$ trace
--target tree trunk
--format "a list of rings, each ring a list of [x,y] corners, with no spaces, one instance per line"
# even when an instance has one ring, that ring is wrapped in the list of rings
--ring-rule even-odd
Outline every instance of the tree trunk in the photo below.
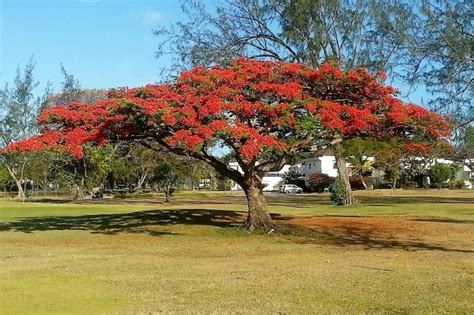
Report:
[[[22,185],[21,180],[23,173],[18,179],[16,172],[16,168],[13,164],[13,166],[10,166],[5,160],[4,162],[5,167],[6,165],[7,170],[17,186],[18,192],[16,199],[20,200],[24,200],[25,199],[25,195],[24,190]],[[23,165],[24,166],[25,162]]]
[[[368,187],[364,180],[363,175],[360,175],[360,179],[365,190],[369,189],[368,188]]]
[[[47,176],[49,174],[45,173],[43,179],[44,180],[43,185],[43,196],[47,197],[46,196],[47,192],[47,181],[48,183]]]
[[[18,193],[16,199],[20,200],[24,200],[26,198],[25,195],[23,187],[21,181],[15,178],[14,180],[18,190]]]
[[[259,185],[253,182],[249,185],[244,185],[243,188],[247,199],[248,205],[248,215],[246,220],[243,224],[242,227],[246,232],[250,233],[255,230],[262,230],[268,233],[272,232],[275,228],[275,225],[272,221],[270,214],[268,213],[266,201],[263,192],[261,182]]]
[[[148,171],[144,171],[139,177],[137,183],[137,191],[141,193],[142,191],[143,193],[143,188],[145,181],[146,180],[148,175]]]
[[[349,173],[348,169],[346,165],[346,160],[343,154],[343,149],[341,143],[335,143],[333,149],[334,147],[334,153],[339,177],[343,182],[345,184],[346,192],[347,197],[345,205],[354,205],[355,203],[355,199],[352,193],[349,177]]]
[[[170,202],[170,185],[167,184],[165,188],[165,202]]]

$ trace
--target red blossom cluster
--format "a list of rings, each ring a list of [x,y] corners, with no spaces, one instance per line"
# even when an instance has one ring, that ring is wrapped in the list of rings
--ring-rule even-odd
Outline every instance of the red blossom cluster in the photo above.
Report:
[[[82,145],[91,142],[99,144],[122,139],[151,139],[162,145],[192,151],[206,151],[209,145],[218,141],[231,148],[247,161],[257,160],[261,154],[272,152],[295,152],[295,148],[310,145],[313,140],[331,141],[338,137],[345,139],[363,135],[381,138],[394,136],[427,141],[433,141],[450,135],[450,125],[446,118],[417,105],[404,103],[395,96],[396,89],[384,85],[385,74],[380,73],[374,76],[364,69],[357,69],[345,72],[329,64],[324,64],[317,70],[302,64],[242,59],[231,60],[227,65],[208,68],[198,67],[182,73],[174,83],[150,85],[137,88],[124,88],[110,91],[108,99],[92,104],[73,103],[48,109],[42,112],[38,122],[43,126],[41,135],[17,142],[2,150],[5,152],[39,150],[49,147],[57,147],[79,157],[83,154]]]

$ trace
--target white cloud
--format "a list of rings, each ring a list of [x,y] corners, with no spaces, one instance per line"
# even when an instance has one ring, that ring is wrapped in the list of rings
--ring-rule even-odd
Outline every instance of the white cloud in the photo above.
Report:
[[[154,25],[160,21],[161,21],[162,17],[162,15],[159,11],[155,10],[149,10],[144,13],[142,19],[143,24],[147,26]]]

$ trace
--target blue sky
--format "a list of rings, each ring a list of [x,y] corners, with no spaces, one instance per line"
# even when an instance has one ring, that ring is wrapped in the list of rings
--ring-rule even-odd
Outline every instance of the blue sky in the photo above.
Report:
[[[160,81],[160,68],[168,65],[170,59],[164,58],[156,59],[154,53],[157,47],[158,39],[152,32],[159,24],[167,25],[185,17],[181,13],[179,1],[175,0],[42,0],[0,0],[0,41],[1,45],[0,56],[0,86],[13,81],[17,66],[23,67],[32,55],[36,64],[34,75],[43,87],[50,80],[57,92],[60,88],[62,77],[60,63],[64,65],[67,71],[78,78],[83,88],[106,88],[122,86],[134,86]]]
[[[167,25],[185,18],[180,8],[180,2],[176,0],[6,0],[0,0],[0,86],[13,81],[18,66],[23,67],[32,56],[36,64],[34,76],[41,83],[36,93],[40,94],[47,81],[53,82],[54,91],[59,91],[63,77],[60,68],[60,62],[64,65],[69,74],[73,74],[80,81],[82,88],[110,88],[124,86],[137,86],[160,81],[160,69],[169,66],[170,57],[155,58],[154,54],[157,48],[158,40],[152,31],[160,25]],[[420,102],[423,95],[426,100],[429,96],[422,88],[412,94],[409,101]],[[395,81],[394,85],[403,91],[404,87]]]

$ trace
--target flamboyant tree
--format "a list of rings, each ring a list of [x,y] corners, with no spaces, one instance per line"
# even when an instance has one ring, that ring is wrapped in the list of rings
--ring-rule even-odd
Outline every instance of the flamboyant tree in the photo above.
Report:
[[[83,143],[93,143],[100,145],[110,142],[127,140],[138,142],[153,150],[165,150],[180,155],[189,156],[207,163],[219,172],[237,182],[245,192],[248,203],[248,217],[243,226],[248,232],[256,228],[270,230],[273,226],[262,190],[262,179],[267,172],[279,169],[298,153],[363,135],[379,138],[396,137],[412,142],[417,141],[433,142],[448,136],[450,132],[449,123],[441,116],[417,105],[404,103],[395,96],[396,90],[383,84],[384,75],[372,76],[366,69],[357,69],[345,72],[327,63],[316,69],[300,64],[266,61],[258,61],[243,58],[229,61],[227,65],[207,68],[200,67],[181,73],[175,82],[129,89],[125,88],[111,91],[108,99],[100,100],[93,104],[75,103],[43,110],[38,123],[43,126],[41,134],[9,146],[4,151],[40,150],[46,147],[58,147],[80,157],[83,153]],[[214,155],[216,146],[224,146],[230,149],[243,172],[233,169]]]

